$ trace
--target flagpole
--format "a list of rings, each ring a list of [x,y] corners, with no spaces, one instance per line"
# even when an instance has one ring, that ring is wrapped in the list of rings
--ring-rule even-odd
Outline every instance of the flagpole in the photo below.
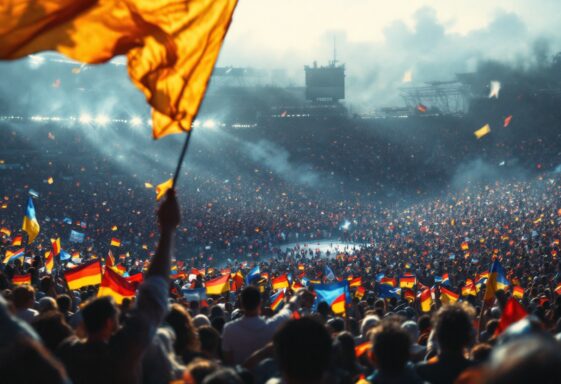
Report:
[[[190,140],[191,135],[193,128],[192,128],[187,132],[184,144],[181,152],[175,172],[173,180],[173,187],[175,188],[176,184],[181,168],[185,155],[187,151]]]

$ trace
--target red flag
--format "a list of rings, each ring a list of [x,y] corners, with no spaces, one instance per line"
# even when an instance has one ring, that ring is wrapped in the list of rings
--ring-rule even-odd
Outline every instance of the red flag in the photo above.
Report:
[[[508,300],[503,310],[503,312],[499,321],[499,324],[495,332],[495,335],[499,335],[509,326],[514,323],[526,317],[527,313],[518,301],[511,297]]]

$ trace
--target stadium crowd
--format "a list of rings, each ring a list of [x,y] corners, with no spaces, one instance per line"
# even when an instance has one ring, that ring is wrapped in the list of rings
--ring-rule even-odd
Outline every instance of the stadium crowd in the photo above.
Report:
[[[556,382],[561,367],[561,349],[555,337],[561,332],[561,276],[557,257],[561,238],[561,181],[554,175],[545,174],[533,180],[498,182],[401,208],[355,211],[349,228],[342,233],[357,243],[353,252],[327,255],[315,250],[311,239],[285,251],[271,247],[272,257],[240,258],[202,266],[198,258],[180,259],[181,249],[173,250],[173,235],[179,223],[179,210],[172,192],[159,210],[160,236],[154,255],[119,257],[125,277],[145,273],[136,295],[115,302],[110,296],[97,297],[98,285],[69,289],[68,268],[93,256],[83,251],[80,261],[55,259],[55,267],[49,275],[44,256],[34,247],[27,247],[24,258],[6,259],[0,276],[2,336],[0,376],[10,382],[64,382],[83,383],[116,382],[259,383],[355,383],[497,383]],[[501,287],[493,283],[492,301],[484,300],[495,260],[501,263]],[[344,304],[342,308],[324,291],[344,287]],[[3,250],[13,249],[14,236],[2,233]],[[107,256],[98,253],[97,260],[113,271]],[[29,274],[30,284],[17,284],[17,277]],[[228,280],[216,292],[213,287],[223,275]],[[50,237],[48,225],[40,230]],[[520,304],[513,312],[513,300]]]

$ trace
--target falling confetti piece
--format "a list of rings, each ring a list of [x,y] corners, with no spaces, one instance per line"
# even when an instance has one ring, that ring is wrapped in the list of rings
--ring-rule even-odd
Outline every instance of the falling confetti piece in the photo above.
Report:
[[[491,131],[489,124],[487,124],[478,130],[474,132],[475,137],[478,139],[480,139],[490,133]]]

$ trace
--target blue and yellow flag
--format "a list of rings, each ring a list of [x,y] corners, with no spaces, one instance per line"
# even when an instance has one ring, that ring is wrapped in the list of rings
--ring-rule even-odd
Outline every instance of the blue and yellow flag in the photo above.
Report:
[[[504,290],[509,284],[507,279],[506,274],[502,266],[498,260],[495,260],[492,265],[491,269],[490,269],[485,292],[484,301],[487,304],[492,304],[495,298],[495,293],[499,290]]]
[[[31,197],[29,197],[28,203],[22,226],[22,228],[28,235],[28,244],[32,243],[39,233],[40,231],[40,226],[36,218],[35,210],[33,202]]]

